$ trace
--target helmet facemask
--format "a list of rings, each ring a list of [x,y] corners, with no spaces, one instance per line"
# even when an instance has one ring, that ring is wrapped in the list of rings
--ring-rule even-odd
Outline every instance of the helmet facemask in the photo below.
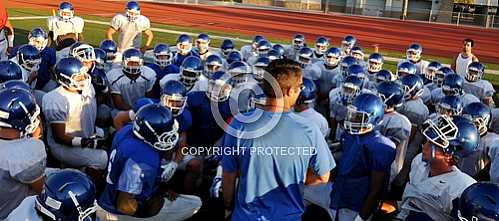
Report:
[[[162,52],[160,53],[155,53],[155,63],[162,68],[163,68],[171,64],[172,60],[172,54],[169,52]]]
[[[458,127],[453,123],[451,118],[445,115],[439,115],[434,119],[430,119],[424,122],[422,126],[422,134],[433,144],[443,149],[447,148],[449,145],[449,140],[456,138],[458,133]]]
[[[351,134],[364,134],[369,132],[373,130],[375,126],[376,125],[374,125],[368,121],[370,121],[370,114],[362,111],[358,111],[356,107],[352,105],[348,105],[347,108],[347,115],[344,121],[343,126],[346,132],[350,133]]]
[[[127,9],[126,14],[127,17],[130,22],[136,21],[139,17],[141,13],[140,10],[131,9]]]
[[[345,105],[352,104],[352,103],[356,96],[360,94],[361,90],[358,86],[349,82],[344,82],[346,83],[343,83],[340,93],[341,98]]]
[[[233,87],[229,84],[227,84],[224,80],[218,79],[216,80],[210,79],[208,83],[208,87],[206,92],[209,99],[214,102],[222,102],[227,100],[230,96],[231,91]]]
[[[474,68],[469,68],[467,73],[465,77],[467,81],[471,82],[475,82],[482,78],[480,71]]]
[[[421,58],[421,52],[413,49],[408,49],[406,52],[406,56],[407,60],[412,61],[410,62],[417,63]]]
[[[184,84],[185,87],[189,89],[193,87],[198,80],[200,76],[200,73],[198,72],[194,72],[187,70],[181,70],[180,81],[180,82]]]
[[[167,107],[171,111],[173,116],[175,117],[181,115],[184,110],[186,103],[187,98],[186,97],[179,94],[176,94],[168,95],[165,94],[161,96],[161,102],[163,106]]]
[[[40,52],[45,49],[48,43],[48,39],[47,38],[39,37],[30,37],[29,40],[28,44],[33,46],[37,48]]]
[[[134,57],[125,58],[123,61],[123,69],[125,73],[133,75],[137,75],[141,74],[141,68],[143,65],[143,59],[137,56],[132,56]]]
[[[74,17],[74,10],[66,9],[59,9],[58,12],[60,18],[64,21],[69,21],[70,19]]]
[[[189,42],[180,42],[178,43],[177,44],[177,48],[178,52],[182,55],[187,55],[192,49],[192,44]]]
[[[330,67],[334,67],[337,66],[340,60],[340,58],[333,56],[326,56],[325,60],[325,64]]]
[[[380,72],[378,71],[382,70],[383,63],[380,63],[379,61],[371,59],[371,60],[368,61],[369,65],[368,70],[369,72],[373,73]]]

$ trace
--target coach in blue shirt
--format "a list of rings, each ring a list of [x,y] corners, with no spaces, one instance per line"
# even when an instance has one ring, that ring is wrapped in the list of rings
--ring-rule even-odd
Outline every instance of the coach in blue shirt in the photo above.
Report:
[[[223,191],[226,210],[226,216],[231,215],[231,220],[300,220],[304,211],[303,194],[303,186],[328,182],[330,172],[335,166],[335,162],[321,133],[319,128],[292,112],[291,108],[295,103],[302,88],[302,71],[299,64],[291,60],[285,59],[279,59],[270,63],[267,70],[275,80],[263,83],[261,87],[266,95],[266,104],[263,108],[237,115],[226,129],[222,144],[224,148],[222,159],[223,175]],[[251,114],[256,114],[259,118],[251,122],[245,121]],[[239,178],[238,190],[235,197],[235,178]],[[260,134],[253,133],[263,128],[270,129]],[[282,92],[275,92],[271,85]],[[273,125],[272,117],[278,117]]]

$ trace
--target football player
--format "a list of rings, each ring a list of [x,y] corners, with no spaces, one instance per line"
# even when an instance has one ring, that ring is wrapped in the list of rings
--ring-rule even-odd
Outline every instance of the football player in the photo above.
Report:
[[[47,21],[49,33],[48,34],[49,38],[54,42],[57,50],[61,50],[65,45],[63,42],[69,39],[74,42],[79,41],[83,41],[83,36],[84,20],[79,17],[74,15],[74,9],[73,5],[69,2],[63,2],[59,4],[58,11],[56,16],[50,16]]]

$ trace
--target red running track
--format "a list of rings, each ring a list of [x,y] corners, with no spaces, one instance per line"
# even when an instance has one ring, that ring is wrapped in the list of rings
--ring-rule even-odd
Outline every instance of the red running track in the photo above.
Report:
[[[257,9],[201,5],[188,5],[141,2],[142,13],[155,22],[174,25],[228,32],[232,32],[252,35],[259,34],[276,38],[290,39],[296,33],[304,33],[310,44],[319,36],[326,36],[332,39],[333,45],[338,45],[341,38],[347,34],[354,34],[360,41],[360,46],[369,47],[374,44],[379,44],[380,49],[395,50],[403,52],[410,43],[417,42],[423,45],[425,54],[449,57],[455,56],[461,49],[461,43],[464,38],[471,38],[475,40],[476,46],[473,52],[484,62],[499,63],[499,29],[485,29],[470,27],[456,27],[452,25],[440,24],[430,24],[421,22],[338,15],[328,15]],[[116,13],[124,11],[125,2],[121,1],[89,0],[72,0],[77,13],[111,17]],[[52,8],[56,8],[60,1],[48,0],[9,0],[6,7]]]

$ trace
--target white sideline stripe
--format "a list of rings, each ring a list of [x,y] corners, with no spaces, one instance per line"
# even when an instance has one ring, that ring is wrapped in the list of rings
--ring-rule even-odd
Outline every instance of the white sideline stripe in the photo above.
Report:
[[[200,33],[185,32],[165,29],[155,28],[151,28],[152,31],[164,33],[175,34],[187,34],[192,36],[196,36]],[[9,17],[10,20],[25,20],[42,19],[46,19],[49,17],[47,16],[23,16],[19,17]],[[218,39],[229,39],[235,41],[249,43],[253,42],[251,41],[253,40],[238,38],[234,38],[226,37],[215,35],[210,35],[211,38]],[[84,19],[84,21],[89,23],[105,25],[109,25],[109,22],[98,21],[96,20]],[[389,61],[398,62],[403,59],[399,58],[389,57],[384,57],[385,60]],[[487,69],[486,72],[488,74],[499,75],[499,71],[497,70],[493,70]],[[450,64],[444,64],[442,65],[450,67]]]

